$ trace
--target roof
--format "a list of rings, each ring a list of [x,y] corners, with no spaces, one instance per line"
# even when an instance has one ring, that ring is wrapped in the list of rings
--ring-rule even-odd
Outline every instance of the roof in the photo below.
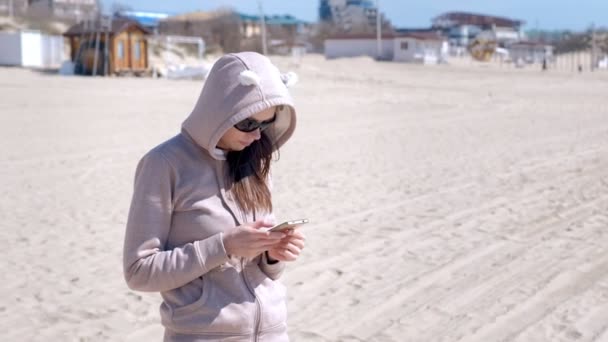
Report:
[[[298,19],[291,15],[287,14],[283,15],[276,15],[264,16],[266,25],[298,25],[309,24],[302,20]],[[240,19],[244,21],[256,21],[256,22],[261,20],[261,16],[257,15],[250,15],[241,13],[237,13]]]
[[[146,26],[153,27],[158,26],[158,23],[162,20],[167,18],[171,15],[167,13],[152,12],[134,11],[121,11],[115,14],[119,17],[131,19],[136,21],[140,23],[141,25]]]
[[[446,40],[435,32],[411,32],[409,33],[398,33],[382,34],[382,40],[388,40],[402,38],[411,38],[419,40],[432,41],[442,41]],[[345,40],[368,39],[377,39],[377,34],[342,34],[328,37],[327,40]]]
[[[182,14],[168,17],[162,20],[171,21],[204,21],[228,15],[236,15],[241,21],[252,21],[257,22],[261,20],[261,16],[257,15],[252,15],[236,12],[229,10],[219,10],[215,11],[211,11],[207,12],[199,11]],[[284,15],[267,15],[264,17],[267,25],[293,25],[308,24],[308,22],[298,19],[291,15],[286,14]]]
[[[421,33],[421,32],[425,33],[430,32],[437,32],[436,28],[429,27],[426,27],[422,28],[395,28],[394,31],[399,34],[417,33]]]
[[[112,20],[110,31],[107,31],[112,34],[117,34],[131,27],[135,26],[146,34],[150,34],[151,32],[136,21],[126,18],[116,18]],[[85,26],[83,21],[70,27],[63,35],[66,36],[72,36],[95,32],[106,32],[106,30],[101,27],[100,21],[93,22],[90,28]]]
[[[233,14],[233,11],[221,10],[215,11],[196,11],[177,15],[168,17],[163,20],[170,21],[201,21],[213,19],[227,15]]]
[[[518,41],[520,42],[515,42],[511,44],[508,45],[508,47],[518,46],[525,47],[545,47],[552,46],[551,44],[543,43],[544,42],[530,41]]]
[[[510,18],[486,15],[464,12],[447,12],[433,19],[434,26],[442,27],[446,27],[458,25],[492,26],[493,25],[504,27],[518,27],[524,24],[524,21],[511,19]]]
[[[364,8],[375,8],[374,3],[373,5],[372,1],[366,0],[347,0],[346,2],[346,6],[356,6]]]

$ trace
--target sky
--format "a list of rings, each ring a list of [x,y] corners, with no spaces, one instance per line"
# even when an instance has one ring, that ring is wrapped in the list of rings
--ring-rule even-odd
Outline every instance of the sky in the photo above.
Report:
[[[396,0],[380,0],[381,10],[396,27],[428,27],[432,18],[444,12],[451,11],[466,11],[507,17],[526,21],[525,29],[533,29],[537,28],[551,30],[560,29],[583,30],[588,28],[592,25],[608,27],[608,0],[455,0],[430,0],[418,1]],[[199,10],[210,10],[220,7],[231,7],[240,12],[251,14],[259,13],[258,0],[236,0],[230,1],[208,0],[102,0],[103,6],[107,9],[114,3],[126,4],[135,10],[177,13]],[[267,14],[291,14],[300,19],[313,22],[318,19],[319,0],[262,0],[264,9]]]

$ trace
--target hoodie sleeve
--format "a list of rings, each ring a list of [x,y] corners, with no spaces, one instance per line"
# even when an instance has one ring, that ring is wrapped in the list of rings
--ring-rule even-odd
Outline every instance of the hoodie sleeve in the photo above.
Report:
[[[164,250],[168,235],[170,230],[173,206],[173,192],[175,181],[175,171],[159,151],[152,151],[142,158],[137,167],[135,178],[134,191],[130,208],[126,230],[123,254],[123,267],[125,279],[129,288],[140,291],[161,292],[180,287],[188,283],[227,261],[228,259],[223,243],[222,234],[214,235],[206,239],[197,241],[169,250]]]
[[[259,262],[260,269],[272,280],[277,280],[283,274],[285,267],[285,262],[277,261],[270,263],[267,257],[267,251],[261,254]],[[276,219],[273,213],[267,215],[265,219],[267,222],[271,222],[276,223]],[[272,190],[271,178],[269,178],[269,186]]]
[[[283,273],[285,268],[285,262],[277,261],[270,263],[267,258],[267,254],[265,251],[261,256],[259,264],[261,269],[270,279],[275,280],[279,279]]]

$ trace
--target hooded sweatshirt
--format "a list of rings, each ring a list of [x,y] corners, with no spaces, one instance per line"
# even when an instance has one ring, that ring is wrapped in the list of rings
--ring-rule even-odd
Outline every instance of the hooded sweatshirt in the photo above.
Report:
[[[164,341],[287,341],[286,322],[285,288],[278,280],[284,268],[284,262],[269,263],[264,254],[251,260],[247,260],[228,256],[223,243],[223,233],[237,226],[273,215],[268,212],[255,216],[240,209],[226,181],[227,173],[226,154],[216,147],[219,140],[228,129],[241,120],[274,106],[280,108],[275,122],[263,132],[269,135],[276,150],[292,136],[296,122],[294,106],[285,83],[287,79],[266,57],[256,53],[247,52],[227,55],[216,62],[209,74],[194,110],[183,123],[179,134],[149,151],[140,161],[136,170],[133,195],[128,218],[124,246],[124,275],[129,288],[139,291],[160,292],[163,299],[160,309],[161,321],[165,328]]]

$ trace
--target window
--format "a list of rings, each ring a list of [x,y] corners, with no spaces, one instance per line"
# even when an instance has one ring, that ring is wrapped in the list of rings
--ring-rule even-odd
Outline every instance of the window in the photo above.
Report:
[[[119,41],[118,44],[117,53],[118,59],[122,60],[123,58],[124,60],[124,43],[123,41]]]
[[[408,50],[409,46],[408,42],[406,40],[405,42],[401,42],[401,50]]]
[[[141,57],[141,48],[140,44],[138,40],[136,40],[133,42],[134,48],[134,56],[135,60],[139,60]]]

